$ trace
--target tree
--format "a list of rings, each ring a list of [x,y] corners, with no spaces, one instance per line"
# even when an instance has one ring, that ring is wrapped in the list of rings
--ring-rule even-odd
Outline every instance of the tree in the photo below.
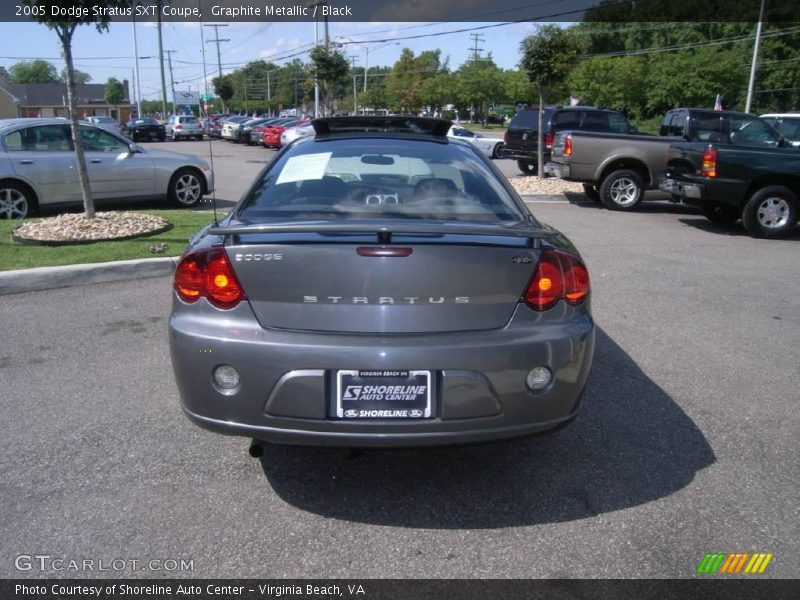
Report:
[[[545,88],[563,81],[577,60],[580,49],[579,43],[571,32],[553,24],[540,26],[536,34],[527,37],[522,40],[520,47],[522,54],[521,67],[526,71],[531,82],[538,88],[539,100],[539,116],[537,140],[537,159],[538,175],[541,179],[544,175],[543,154],[543,126],[544,96]]]
[[[82,138],[79,134],[79,119],[75,89],[75,71],[72,50],[72,40],[78,26],[84,24],[93,24],[99,33],[108,30],[109,15],[113,10],[95,10],[98,8],[103,9],[128,8],[132,5],[130,0],[74,0],[69,4],[76,8],[75,14],[81,15],[70,17],[70,21],[58,21],[51,17],[54,7],[63,8],[63,2],[59,0],[24,0],[25,4],[39,8],[34,19],[55,31],[61,44],[67,72],[67,91],[72,138],[75,150],[78,173],[84,202],[85,214],[87,218],[95,218],[94,202],[90,186]]]
[[[25,61],[17,63],[11,66],[9,70],[9,79],[11,83],[18,84],[41,83],[55,83],[59,82],[58,72],[55,66],[45,60],[38,59],[31,61]]]
[[[507,93],[505,89],[505,81],[502,71],[490,60],[473,60],[462,65],[458,72],[457,84],[458,96],[464,107],[472,106],[478,108],[485,124],[488,116],[488,103],[505,100]]]
[[[447,71],[447,62],[442,63],[440,50],[430,51],[424,51],[415,57],[412,50],[404,48],[387,78],[386,87],[387,99],[391,108],[398,111],[415,112],[422,108],[423,102],[420,93],[423,83],[427,80]]]
[[[118,105],[125,99],[126,93],[125,87],[119,80],[114,77],[110,77],[107,81],[104,88],[104,98],[106,102],[111,105]]]
[[[620,56],[618,57],[593,57],[582,62],[568,75],[566,80],[571,93],[579,97],[583,102],[616,110],[625,114],[630,118],[643,118],[647,112],[647,104],[648,87],[646,83],[647,61],[644,56]],[[685,79],[681,78],[681,84],[685,83]]]
[[[75,69],[74,72],[74,80],[77,85],[82,85],[90,83],[92,79],[91,75],[85,72]],[[59,82],[66,85],[67,77],[66,68],[64,68],[59,76]]]
[[[314,67],[315,72],[323,90],[323,105],[327,114],[332,113],[333,99],[333,89],[336,82],[348,74],[349,70],[348,62],[345,56],[341,52],[320,46],[316,46],[310,53],[310,57]]]
[[[220,98],[223,104],[222,111],[226,112],[226,106],[233,96],[234,94],[234,87],[230,75],[223,75],[217,77],[212,80],[212,84],[215,92]]]

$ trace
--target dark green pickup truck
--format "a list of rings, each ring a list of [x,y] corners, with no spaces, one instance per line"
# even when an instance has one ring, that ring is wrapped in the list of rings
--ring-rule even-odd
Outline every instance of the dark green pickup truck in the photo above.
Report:
[[[668,150],[665,177],[659,184],[660,189],[680,198],[686,204],[699,207],[710,221],[731,224],[740,218],[745,228],[754,237],[773,238],[784,237],[793,231],[798,221],[800,189],[800,150],[791,146],[769,125],[748,115],[742,115],[742,119],[732,118],[710,140],[695,142],[673,142]]]

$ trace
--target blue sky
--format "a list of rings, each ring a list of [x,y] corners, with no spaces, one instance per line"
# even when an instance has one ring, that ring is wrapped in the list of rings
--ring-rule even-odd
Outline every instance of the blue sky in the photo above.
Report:
[[[275,23],[245,22],[232,24],[219,30],[221,38],[230,38],[230,42],[221,44],[223,72],[233,70],[237,65],[260,58],[268,59],[307,49],[314,39],[314,24],[305,22]],[[110,31],[101,34],[89,26],[80,27],[75,35],[73,53],[76,58],[76,67],[91,74],[93,83],[103,83],[110,77],[132,80],[134,67],[132,23],[119,23],[111,26]],[[56,35],[44,26],[32,23],[16,24],[0,21],[0,66],[8,67],[24,59],[46,58],[61,68],[60,47]],[[176,89],[197,89],[203,86],[203,76],[200,23],[165,23],[163,28],[164,50],[177,50],[173,55],[173,69]],[[369,66],[392,65],[403,47],[411,48],[417,54],[424,50],[441,49],[443,56],[450,58],[450,68],[456,68],[468,58],[472,41],[468,31],[395,43],[369,43]],[[362,41],[440,32],[480,26],[482,23],[405,23],[393,22],[371,23],[330,23],[330,35],[333,40],[345,38]],[[485,29],[477,32],[483,35],[483,54],[491,52],[497,64],[504,68],[515,68],[519,59],[519,43],[524,36],[534,31],[534,25],[526,23]],[[139,57],[152,57],[140,60],[142,98],[159,99],[159,77],[156,27],[154,23],[137,23]],[[218,73],[215,44],[206,43],[207,74],[210,78]],[[363,67],[366,56],[364,45],[349,45],[342,50],[348,55],[357,55],[356,64]],[[214,29],[205,28],[206,38],[214,38]],[[299,55],[304,61],[308,55]]]

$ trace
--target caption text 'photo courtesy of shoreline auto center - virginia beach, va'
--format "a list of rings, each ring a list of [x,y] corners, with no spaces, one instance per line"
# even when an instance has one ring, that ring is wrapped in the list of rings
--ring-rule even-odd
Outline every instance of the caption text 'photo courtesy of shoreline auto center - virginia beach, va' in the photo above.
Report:
[[[800,22],[795,4],[780,0],[714,0],[691,6],[660,0],[343,1],[333,0],[17,0],[0,4],[0,392],[5,417],[0,423],[0,598],[278,598],[668,598],[793,598],[800,594],[800,452]]]

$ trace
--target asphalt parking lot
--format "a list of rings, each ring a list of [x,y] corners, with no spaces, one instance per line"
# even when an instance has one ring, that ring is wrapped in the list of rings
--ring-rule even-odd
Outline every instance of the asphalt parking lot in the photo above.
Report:
[[[1,577],[86,576],[94,573],[16,570],[15,557],[40,553],[63,559],[193,560],[193,571],[145,571],[130,567],[99,576],[286,577],[610,577],[691,577],[706,552],[773,552],[766,577],[800,577],[800,451],[800,261],[800,231],[783,241],[755,240],[738,227],[717,227],[686,208],[662,202],[647,203],[635,214],[614,213],[575,195],[565,199],[535,198],[529,205],[538,217],[564,231],[580,249],[591,271],[598,344],[582,413],[574,424],[551,435],[470,447],[362,452],[270,446],[262,461],[247,456],[248,440],[203,432],[183,417],[171,371],[165,330],[172,297],[167,277],[3,296],[0,317],[5,324],[0,347],[0,374],[4,416],[0,423]],[[273,152],[212,141],[220,207],[230,207]],[[208,142],[172,143],[169,149],[203,154]],[[499,161],[504,173],[516,173],[512,161]]]

